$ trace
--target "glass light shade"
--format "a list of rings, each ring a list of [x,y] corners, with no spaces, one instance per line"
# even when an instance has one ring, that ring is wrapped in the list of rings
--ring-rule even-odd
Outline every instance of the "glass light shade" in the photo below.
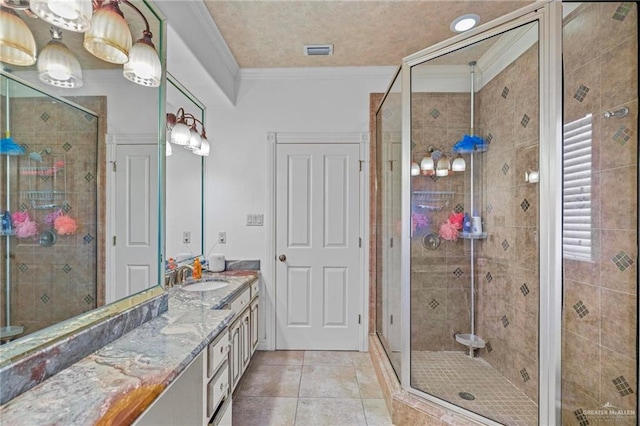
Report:
[[[459,154],[458,155],[453,161],[451,167],[452,171],[460,172],[461,171],[465,171],[466,169],[466,163],[463,157]]]
[[[106,3],[93,14],[90,29],[85,33],[83,46],[88,51],[95,56],[107,62],[118,64],[125,64],[128,60],[128,55],[132,45],[132,39],[130,30],[119,8],[116,3]]]
[[[12,10],[6,8],[0,7],[0,61],[10,64],[20,66],[29,66],[36,63],[36,43],[33,35],[31,31],[24,21]]]
[[[178,122],[176,123],[171,131],[171,143],[178,145],[184,146],[188,145],[191,137],[190,128],[186,124]]]
[[[422,159],[420,165],[420,169],[424,171],[430,171],[434,170],[434,162],[432,158],[428,156]]]
[[[165,154],[167,157],[172,155],[173,153],[173,151],[170,143],[167,140],[166,145]]]
[[[123,73],[124,77],[133,82],[140,85],[150,87],[160,87],[162,69],[159,57],[151,40],[151,33],[145,31],[144,37],[135,43],[129,52],[129,59],[123,68]]]
[[[194,154],[202,156],[209,156],[210,148],[209,142],[206,138],[202,138],[202,142],[200,148],[197,149],[193,151]]]
[[[438,159],[436,171],[441,170],[449,170],[451,169],[451,165],[448,157],[444,155]]]
[[[193,151],[199,148],[200,148],[201,144],[202,144],[202,140],[200,136],[194,126],[190,130],[190,137],[188,145],[186,148]]]
[[[57,27],[76,32],[86,32],[90,27],[93,9],[91,0],[30,0],[30,9],[40,18],[49,23]]]
[[[416,176],[420,175],[420,167],[417,162],[412,162],[410,172],[411,176]]]
[[[59,30],[52,30],[52,35],[53,39],[46,45],[39,55],[37,63],[38,75],[40,81],[56,87],[67,88],[75,88],[83,86],[82,71],[79,62],[76,57],[61,40]]]
[[[447,169],[437,169],[436,172],[436,176],[441,177],[448,176],[449,172],[449,170]]]

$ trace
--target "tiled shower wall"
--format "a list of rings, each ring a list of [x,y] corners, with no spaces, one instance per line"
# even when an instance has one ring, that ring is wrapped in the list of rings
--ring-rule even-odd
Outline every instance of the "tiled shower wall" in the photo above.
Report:
[[[465,350],[463,346],[456,342],[454,333],[470,333],[470,265],[469,242],[461,239],[454,241],[442,241],[437,249],[431,249],[431,245],[422,241],[428,233],[437,234],[441,224],[445,223],[452,212],[461,212],[468,208],[469,169],[465,172],[453,173],[445,177],[419,175],[411,178],[413,212],[426,218],[428,224],[415,230],[411,243],[411,351]],[[430,146],[449,153],[454,144],[465,134],[469,134],[470,95],[462,93],[412,93],[412,159],[418,163],[429,152]],[[427,191],[441,195],[428,195],[424,198],[412,191]]]
[[[592,216],[593,262],[564,259],[563,374],[563,424],[585,426],[591,424],[637,425],[637,316],[638,312],[637,251],[638,84],[637,53],[637,6],[632,2],[585,3],[564,19],[564,122],[567,123],[593,113],[592,164]],[[600,410],[607,403],[621,410],[636,410],[636,415],[611,417],[594,415],[589,410]],[[604,118],[603,112],[628,106],[631,114],[623,118]]]
[[[37,222],[39,232],[50,228],[43,221],[45,215],[54,209],[34,209],[34,205],[55,204],[77,221],[78,229],[73,235],[58,235],[55,245],[48,247],[40,245],[37,237],[22,239],[11,237],[10,263],[11,277],[11,324],[25,326],[25,333],[30,333],[94,308],[103,296],[98,293],[98,244],[100,236],[98,229],[98,182],[104,182],[98,171],[98,134],[102,128],[97,117],[63,103],[44,97],[10,99],[11,133],[15,141],[26,148],[26,155],[11,158],[11,204],[8,209],[27,211],[32,219]],[[23,192],[28,190],[47,191],[51,189],[64,192],[58,201],[32,200]],[[49,166],[62,161],[65,167],[54,175],[31,175],[24,167]],[[105,106],[103,98],[82,97],[83,104],[103,118]],[[6,194],[6,164],[3,160],[0,189],[4,206]],[[39,153],[47,148],[51,148],[51,154],[42,153],[43,163],[37,163],[29,158],[29,153]],[[3,326],[5,321],[5,303],[2,297],[1,309]],[[2,275],[2,295],[5,295],[6,278]],[[7,252],[4,241],[1,249],[3,260]]]
[[[479,155],[483,168],[481,212],[488,238],[478,242],[476,278],[477,304],[476,316],[477,334],[485,340],[487,346],[478,353],[536,403],[538,392],[538,287],[538,184],[524,182],[524,172],[538,170],[539,115],[538,86],[538,47],[536,43],[479,90],[476,99],[477,123],[489,145],[488,151]]]

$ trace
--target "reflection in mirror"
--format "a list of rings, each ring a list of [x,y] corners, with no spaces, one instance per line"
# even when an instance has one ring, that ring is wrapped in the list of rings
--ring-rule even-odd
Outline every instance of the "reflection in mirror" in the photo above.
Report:
[[[7,329],[0,348],[0,366],[15,361],[25,354],[158,295],[162,290],[146,292],[144,297],[128,297],[135,293],[158,285],[161,280],[162,233],[159,229],[163,186],[158,183],[164,166],[164,134],[164,82],[162,68],[159,82],[154,63],[146,76],[127,74],[131,69],[99,59],[83,48],[84,34],[63,29],[51,31],[52,25],[19,9],[8,13],[24,22],[31,33],[41,59],[47,45],[61,35],[65,45],[77,58],[82,70],[82,85],[62,84],[52,85],[33,62],[19,64],[9,56],[2,56],[2,151],[0,155],[0,190],[2,215],[12,222],[3,220],[3,234],[0,241],[2,260],[0,268],[2,288],[0,325],[20,327]],[[128,56],[132,61],[137,54],[136,42],[148,27],[157,50],[160,66],[164,68],[165,20],[152,3],[139,0],[130,0],[143,17],[127,5],[120,7],[134,41]],[[145,201],[127,207],[133,212],[145,212],[140,226],[132,226],[122,214],[126,209],[115,204],[121,201],[115,194],[126,191],[145,192]],[[117,250],[129,243],[143,248],[143,260]],[[144,146],[146,158],[136,163],[133,156],[120,156],[122,149],[141,150]],[[135,270],[128,265],[132,260],[143,266]],[[128,242],[121,234],[137,240]],[[29,2],[11,2],[25,6]]]
[[[193,151],[167,142],[167,146],[171,148],[171,154],[166,156],[166,236],[165,251],[167,259],[174,258],[192,257],[204,254],[203,201],[204,192],[203,188],[204,176],[204,156],[196,155]],[[205,106],[172,76],[168,73],[167,77],[166,112],[176,114],[180,108],[204,122]]]

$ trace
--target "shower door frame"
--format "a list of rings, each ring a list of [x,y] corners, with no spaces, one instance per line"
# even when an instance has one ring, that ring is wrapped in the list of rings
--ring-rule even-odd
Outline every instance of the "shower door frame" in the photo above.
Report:
[[[561,362],[562,310],[562,82],[562,2],[555,0],[541,0],[465,33],[404,58],[401,66],[402,166],[401,194],[402,206],[401,272],[402,348],[402,364],[400,381],[403,389],[471,419],[487,424],[499,424],[483,416],[410,386],[410,342],[411,250],[410,246],[411,228],[411,186],[410,175],[411,153],[411,68],[434,58],[534,21],[538,23],[540,132],[539,153],[540,178],[539,185],[539,331],[538,352],[538,420],[540,424],[561,425]]]

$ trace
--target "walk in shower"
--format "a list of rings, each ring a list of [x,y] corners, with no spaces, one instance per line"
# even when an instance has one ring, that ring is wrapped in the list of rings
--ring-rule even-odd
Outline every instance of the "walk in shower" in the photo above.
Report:
[[[33,88],[27,83],[4,74],[0,75],[2,142],[0,153],[0,208],[3,219],[0,252],[1,291],[0,300],[0,339],[4,342],[21,337],[95,308],[103,295],[98,294],[97,254],[98,224],[97,185],[101,180],[97,168],[99,116],[92,111],[47,95]],[[98,112],[105,106],[100,98],[84,97],[83,102],[89,102]]]
[[[466,39],[462,37],[407,57],[376,112],[376,323],[376,333],[404,390],[482,423],[514,425],[564,424],[584,426],[597,423],[633,425],[637,423],[637,261],[637,164],[637,10],[634,2],[549,4],[517,13]]]

